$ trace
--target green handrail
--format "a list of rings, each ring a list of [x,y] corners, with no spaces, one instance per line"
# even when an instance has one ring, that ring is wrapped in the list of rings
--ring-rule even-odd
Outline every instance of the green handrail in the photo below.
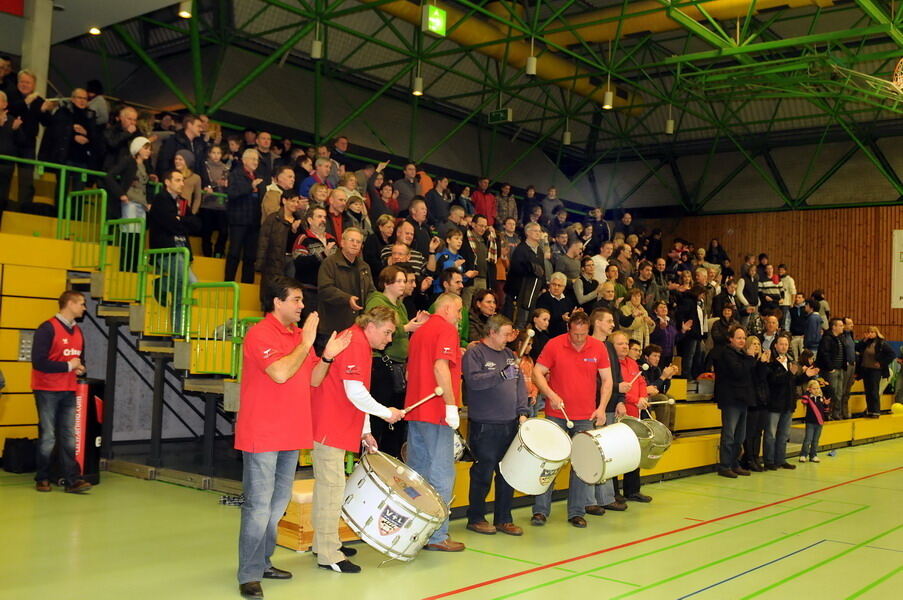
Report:
[[[241,380],[241,373],[243,362],[243,351],[242,353],[244,339],[247,332],[251,325],[263,320],[264,317],[247,317],[239,320],[237,329],[236,336],[233,340],[233,376]]]
[[[192,364],[191,371],[194,373],[234,375],[235,364],[234,355],[235,338],[239,327],[238,322],[240,289],[236,282],[202,282],[188,285],[188,306],[186,332],[186,341],[191,342]]]
[[[104,279],[103,298],[108,301],[131,302],[140,303],[142,299],[142,274],[144,270],[144,262],[142,258],[145,244],[146,224],[145,219],[135,218],[133,219],[114,219],[106,222],[100,248],[101,255],[100,269]],[[112,260],[113,247],[118,249],[118,260]]]
[[[57,224],[58,238],[73,241],[72,266],[76,268],[87,268],[99,270],[102,264],[101,247],[105,227],[107,198],[106,191],[102,189],[91,189],[69,193],[59,207],[59,216]]]
[[[144,271],[140,274],[141,286],[144,295],[145,315],[145,325],[144,332],[151,335],[167,335],[184,337],[187,323],[185,317],[188,296],[190,252],[186,247],[147,250],[144,254]],[[151,275],[156,277],[150,281]]]

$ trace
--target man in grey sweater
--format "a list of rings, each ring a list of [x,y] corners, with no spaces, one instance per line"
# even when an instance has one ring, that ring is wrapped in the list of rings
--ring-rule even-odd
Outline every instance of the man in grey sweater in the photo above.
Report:
[[[516,435],[519,426],[530,414],[524,377],[518,366],[518,359],[506,345],[513,332],[512,322],[501,314],[488,318],[485,338],[464,353],[462,365],[462,374],[468,401],[469,431],[470,448],[475,460],[470,469],[469,507],[467,512],[468,522],[467,529],[490,536],[498,531],[518,537],[523,534],[523,529],[513,523],[511,508],[514,490],[499,473],[498,466]],[[485,503],[495,473],[494,525],[485,520]]]

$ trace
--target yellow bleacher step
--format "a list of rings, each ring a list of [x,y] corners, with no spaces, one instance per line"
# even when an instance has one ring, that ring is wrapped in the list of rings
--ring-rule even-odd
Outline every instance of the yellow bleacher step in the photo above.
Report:
[[[903,433],[903,415],[882,415],[879,419],[861,418],[852,420],[852,439],[859,441],[874,438]]]
[[[27,298],[4,296],[0,300],[0,328],[27,329],[35,329],[43,322],[59,311],[57,300],[34,298]]]
[[[0,329],[0,361],[19,361],[20,331],[15,329]]]
[[[215,394],[223,394],[225,385],[225,380],[218,378],[192,377],[183,378],[183,390],[193,392]]]
[[[31,384],[31,362],[17,362],[11,361],[0,363],[0,368],[3,372],[6,380],[6,386],[3,390],[3,394],[32,393]]]
[[[2,271],[2,296],[18,296],[35,298],[56,299],[67,287],[67,272],[65,268],[57,268],[26,266],[11,264],[5,264]]]
[[[3,393],[0,397],[0,426],[19,425],[32,425],[37,424],[38,420],[37,410],[33,394],[29,393],[25,394],[19,393]]]

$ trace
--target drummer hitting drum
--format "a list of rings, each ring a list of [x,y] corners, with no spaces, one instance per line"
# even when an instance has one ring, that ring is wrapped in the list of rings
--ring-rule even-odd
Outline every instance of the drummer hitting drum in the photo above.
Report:
[[[469,506],[467,512],[467,529],[482,534],[490,535],[500,531],[509,535],[519,536],[523,534],[522,528],[514,524],[511,511],[514,490],[501,474],[499,464],[517,434],[518,426],[526,420],[530,412],[524,377],[518,366],[519,358],[506,346],[513,333],[512,321],[501,315],[493,315],[487,320],[485,337],[466,351],[463,357],[463,381],[467,392],[470,448],[475,460],[470,469]],[[493,473],[495,485],[493,525],[485,520],[485,501],[493,481]]]
[[[371,383],[372,350],[383,350],[391,341],[396,328],[396,313],[389,307],[375,306],[358,316],[354,325],[339,336],[350,336],[348,347],[330,359],[323,357],[322,362],[333,363],[319,387],[314,384],[312,397],[313,433],[313,466],[315,481],[313,496],[313,534],[312,549],[317,558],[319,567],[341,573],[359,573],[361,568],[346,558],[355,554],[355,550],[341,545],[338,529],[345,487],[344,461],[345,451],[356,452],[363,448],[372,453],[377,452],[377,444],[370,432],[370,414],[393,424],[405,416],[402,410],[382,405],[373,398],[369,391]]]
[[[627,334],[621,331],[616,331],[610,336],[610,340],[616,351],[619,362],[621,377],[630,384],[624,395],[624,405],[628,416],[640,418],[640,411],[648,408],[647,387],[639,365],[636,360],[640,353],[641,348],[639,343],[635,340],[628,340]],[[623,493],[627,500],[646,503],[653,501],[651,497],[640,493],[640,467],[623,475]]]
[[[572,315],[568,325],[568,332],[549,340],[539,357],[533,373],[534,380],[539,390],[546,398],[546,417],[558,425],[570,435],[604,425],[606,419],[605,410],[612,392],[612,377],[608,353],[602,342],[589,336],[590,319],[584,312],[577,312]],[[585,518],[586,507],[596,503],[594,487],[583,482],[571,471],[567,504],[568,520],[574,527],[583,528],[587,525]],[[532,524],[540,526],[545,524],[551,511],[551,498],[553,485],[545,493],[535,497]],[[597,376],[601,378],[598,394],[596,383]],[[572,426],[568,427],[569,419]]]

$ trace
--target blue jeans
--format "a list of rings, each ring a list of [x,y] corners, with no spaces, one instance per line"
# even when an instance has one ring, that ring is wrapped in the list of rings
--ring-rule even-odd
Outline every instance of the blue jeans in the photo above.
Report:
[[[278,522],[282,517],[291,498],[295,471],[298,464],[299,451],[243,452],[243,487],[245,500],[241,510],[238,580],[240,584],[252,581],[260,581],[265,570],[271,566],[270,558],[275,548]]]
[[[603,507],[614,502],[617,491],[615,486],[618,484],[617,477],[613,477],[607,481],[593,486],[593,491],[594,501],[590,503]],[[617,422],[616,416],[616,412],[606,412],[606,424],[612,424]]]
[[[39,420],[39,438],[37,446],[36,459],[37,467],[35,481],[49,480],[51,455],[54,447],[58,442],[58,456],[66,483],[70,485],[80,479],[80,469],[75,459],[75,417],[76,397],[74,391],[56,391],[34,390]]]
[[[819,444],[820,435],[823,427],[823,425],[816,423],[811,423],[807,422],[805,425],[805,432],[801,450],[800,456],[811,458],[817,456],[817,451]]]
[[[408,424],[408,465],[426,479],[435,489],[446,503],[450,505],[455,476],[454,443],[453,430],[450,426],[411,420]],[[428,543],[433,544],[443,543],[448,537],[448,519],[432,535]]]
[[[765,432],[763,458],[765,465],[780,466],[786,462],[786,447],[789,437],[792,418],[792,411],[790,412],[768,412],[768,423]]]
[[[475,460],[470,469],[469,506],[467,512],[468,523],[476,523],[484,521],[486,511],[485,502],[494,478],[495,484],[494,507],[494,525],[513,523],[511,508],[514,490],[505,480],[500,471],[499,464],[517,433],[519,424],[516,420],[508,423],[484,423],[470,422],[468,431],[470,447]]]
[[[567,519],[585,516],[585,507],[595,504],[595,486],[587,484],[577,477],[572,468],[570,475],[567,505]],[[566,426],[566,420],[555,417],[547,416],[546,418],[558,425],[571,436],[577,433],[590,430],[596,427],[590,419],[580,420],[573,420],[574,427],[569,430]],[[545,493],[534,497],[534,503],[533,512],[541,514],[548,517],[551,513],[551,503],[554,486],[554,482]]]
[[[747,406],[726,405],[721,407],[722,426],[720,444],[720,453],[719,470],[729,470],[739,467],[739,456],[741,446],[745,439],[746,433]]]

